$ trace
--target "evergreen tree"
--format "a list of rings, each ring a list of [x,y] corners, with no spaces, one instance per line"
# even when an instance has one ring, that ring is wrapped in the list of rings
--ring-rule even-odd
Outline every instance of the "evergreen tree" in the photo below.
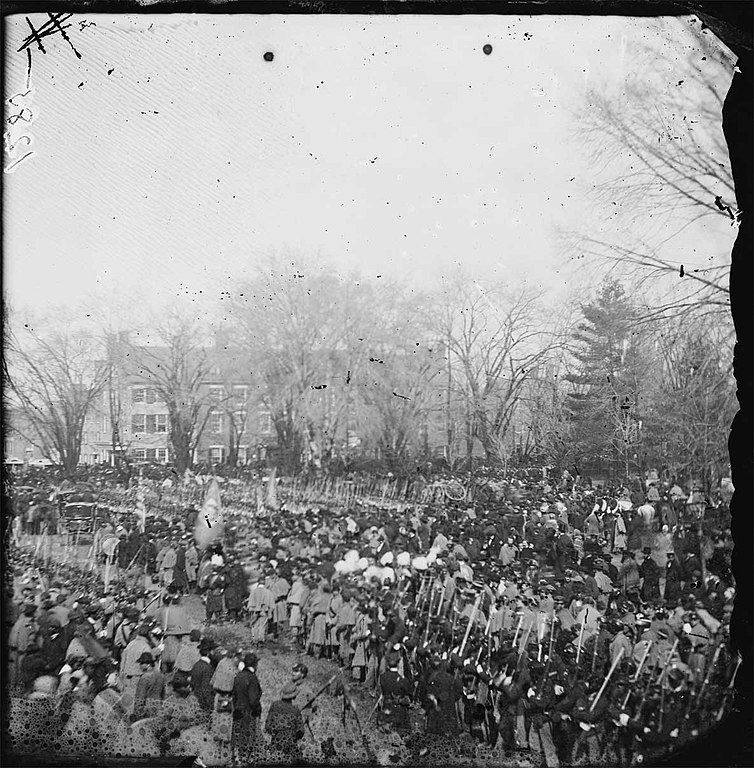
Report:
[[[641,419],[641,347],[635,328],[635,310],[619,282],[607,278],[600,287],[593,302],[581,306],[583,320],[577,326],[574,336],[573,366],[565,378],[572,386],[565,402],[571,419],[575,464],[584,473],[610,467],[618,474],[627,475],[636,468],[633,457],[639,438]]]

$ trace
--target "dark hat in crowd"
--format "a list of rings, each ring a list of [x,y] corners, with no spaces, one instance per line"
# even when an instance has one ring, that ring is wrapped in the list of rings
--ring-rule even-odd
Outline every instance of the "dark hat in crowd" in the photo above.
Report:
[[[201,631],[195,628],[190,631],[189,638],[191,642],[197,642],[201,640]]]
[[[643,554],[648,555],[650,555],[652,551],[650,547],[644,547],[642,550]]]
[[[147,623],[142,623],[137,629],[136,631],[138,635],[146,636],[146,635],[150,634],[151,630],[151,626]]]
[[[153,664],[154,659],[151,653],[146,651],[141,654],[137,660],[138,664]]]
[[[256,654],[252,653],[246,653],[243,657],[243,661],[244,665],[248,668],[256,669],[258,662],[258,658]]]

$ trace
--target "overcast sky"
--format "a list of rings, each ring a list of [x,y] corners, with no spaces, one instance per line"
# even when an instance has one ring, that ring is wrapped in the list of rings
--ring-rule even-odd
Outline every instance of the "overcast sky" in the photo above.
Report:
[[[595,215],[588,196],[597,172],[586,164],[575,126],[588,85],[614,89],[631,73],[652,72],[655,82],[671,82],[677,74],[672,57],[647,60],[637,52],[660,35],[687,39],[689,20],[626,19],[621,17],[197,16],[73,16],[68,34],[81,59],[59,35],[43,38],[46,54],[32,46],[31,94],[15,99],[33,113],[33,123],[15,122],[12,136],[30,135],[5,156],[5,167],[28,151],[35,152],[5,176],[5,287],[13,306],[43,308],[51,302],[75,303],[90,295],[131,297],[154,307],[177,296],[199,296],[209,306],[265,252],[317,254],[344,269],[355,265],[369,279],[391,274],[426,286],[461,262],[474,274],[511,278],[524,273],[531,282],[562,292],[574,278],[555,230],[579,226]],[[7,20],[6,74],[8,95],[26,90],[27,54],[17,50],[30,30],[22,16]],[[686,232],[687,240],[728,257],[733,231],[716,221]],[[713,84],[724,96],[730,79]]]

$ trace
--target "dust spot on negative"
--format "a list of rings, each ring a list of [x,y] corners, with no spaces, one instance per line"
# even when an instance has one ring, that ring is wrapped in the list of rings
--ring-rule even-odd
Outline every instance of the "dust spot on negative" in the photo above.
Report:
[[[491,54],[493,49],[491,45],[489,44],[485,44],[482,49],[484,53],[484,54],[489,55]]]
[[[266,51],[263,56],[264,60],[268,62],[272,62],[274,58],[274,53],[270,51]]]

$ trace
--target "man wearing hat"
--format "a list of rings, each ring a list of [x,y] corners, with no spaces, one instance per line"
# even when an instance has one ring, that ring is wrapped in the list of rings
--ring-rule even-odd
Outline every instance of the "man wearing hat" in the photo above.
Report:
[[[292,683],[286,683],[281,692],[281,699],[273,703],[270,707],[265,725],[265,731],[271,736],[270,749],[285,754],[289,759],[300,757],[300,748],[298,742],[304,737],[305,731],[301,712],[293,702],[297,694],[296,686]]]
[[[683,578],[683,572],[682,568],[676,559],[674,551],[667,551],[667,562],[665,568],[665,586],[664,599],[668,602],[675,602],[681,597],[681,582]]]
[[[382,694],[382,703],[379,722],[392,726],[400,733],[406,733],[410,730],[409,707],[411,701],[412,687],[408,680],[399,673],[399,665],[400,657],[396,651],[392,650],[385,655],[386,671],[380,676],[380,687]]]
[[[140,614],[138,608],[130,605],[125,607],[123,614],[123,619],[115,631],[114,642],[114,655],[116,660],[120,659],[122,652],[135,635],[138,624]]]
[[[206,711],[211,711],[214,701],[214,696],[211,683],[213,671],[210,655],[213,648],[211,641],[207,639],[200,640],[198,648],[200,656],[191,669],[190,678],[191,687],[202,709]]]
[[[253,653],[245,653],[240,671],[234,676],[232,693],[233,708],[232,749],[237,758],[242,764],[249,759],[249,750],[259,742],[259,719],[261,715],[261,700],[262,692],[256,672],[258,657]]]
[[[156,667],[154,658],[151,652],[145,650],[136,661],[142,670],[136,685],[134,697],[134,713],[132,717],[133,721],[152,716],[157,710],[156,702],[161,701],[164,697],[166,678]]]
[[[66,593],[59,593],[55,599],[55,605],[50,610],[51,615],[58,619],[59,625],[62,629],[68,624],[69,609],[65,604],[67,597]]]
[[[139,660],[145,652],[155,657],[159,652],[151,638],[151,626],[143,622],[136,630],[135,636],[127,645],[123,651],[120,663],[120,688],[122,692],[122,702],[124,711],[130,714],[134,708],[136,691],[139,679],[145,670]]]
[[[656,561],[652,558],[652,551],[650,547],[644,547],[642,550],[644,557],[643,561],[639,565],[639,574],[642,580],[641,593],[641,599],[646,602],[650,602],[659,599],[660,595],[660,568]]]

